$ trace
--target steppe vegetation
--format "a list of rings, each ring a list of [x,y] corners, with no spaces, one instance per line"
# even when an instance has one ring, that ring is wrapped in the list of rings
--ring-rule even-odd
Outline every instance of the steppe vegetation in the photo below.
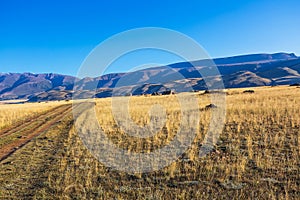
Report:
[[[36,116],[57,106],[61,104],[63,104],[63,102],[54,102],[44,103],[46,102],[40,103],[36,103],[16,104],[6,104],[6,102],[2,104],[0,103],[0,129],[11,125],[17,122],[21,122],[31,117]]]
[[[169,166],[154,172],[130,174],[107,167],[96,159],[83,144],[74,127],[74,122],[71,113],[66,114],[56,126],[52,126],[42,134],[36,137],[23,147],[0,163],[0,198],[5,199],[116,199],[261,199],[298,199],[300,195],[300,88],[284,86],[272,87],[251,88],[255,93],[243,93],[244,89],[233,89],[227,90],[226,109],[226,122],[222,133],[212,152],[203,158],[199,158],[199,150],[210,121],[211,109],[202,109],[196,137],[193,144],[186,153]],[[175,95],[168,96],[134,97],[123,97],[130,98],[130,113],[133,121],[142,126],[150,122],[148,112],[152,105],[159,104],[165,108],[167,115],[167,121],[161,131],[151,138],[141,139],[129,136],[116,125],[111,110],[111,99],[96,99],[96,112],[99,123],[112,142],[119,147],[132,152],[145,152],[154,151],[167,144],[175,137],[181,117],[180,112],[180,107]],[[186,95],[197,95],[200,108],[205,108],[210,102],[209,94],[200,93],[186,93]],[[48,109],[45,103],[43,109]]]

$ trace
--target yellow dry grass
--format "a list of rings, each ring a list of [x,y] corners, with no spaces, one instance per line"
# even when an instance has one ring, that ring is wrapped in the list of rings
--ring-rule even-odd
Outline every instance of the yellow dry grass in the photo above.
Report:
[[[83,144],[74,127],[70,117],[54,128],[6,160],[6,164],[0,165],[0,194],[7,198],[14,197],[22,198],[27,197],[39,199],[43,198],[74,199],[229,199],[298,199],[300,189],[300,142],[300,116],[300,88],[283,86],[284,87],[269,87],[253,88],[255,94],[244,94],[242,89],[227,89],[226,120],[225,126],[215,147],[215,151],[202,158],[198,158],[199,150],[210,121],[211,110],[202,110],[197,128],[197,136],[193,144],[187,152],[172,164],[160,170],[148,173],[128,174],[124,172],[115,170],[98,161]],[[99,122],[104,131],[115,145],[131,152],[151,152],[164,146],[174,138],[181,118],[180,109],[176,96],[160,96],[156,97],[125,97],[130,99],[130,113],[132,120],[142,127],[150,122],[148,111],[154,104],[158,104],[165,108],[167,115],[167,121],[162,130],[152,137],[144,139],[130,137],[117,126],[111,111],[111,98],[96,100],[96,111]],[[210,103],[209,95],[202,95],[198,93],[199,107],[203,108]],[[25,162],[28,158],[32,162]]]
[[[67,103],[62,101],[60,102],[34,103],[14,104],[0,104],[0,129],[9,126],[18,121],[21,121],[26,119],[26,118],[35,116],[46,111],[59,105]]]

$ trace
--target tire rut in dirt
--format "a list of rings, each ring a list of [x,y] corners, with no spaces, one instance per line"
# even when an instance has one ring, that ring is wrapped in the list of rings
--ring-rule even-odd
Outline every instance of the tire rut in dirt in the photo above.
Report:
[[[36,123],[32,123],[31,120],[25,123],[24,126],[20,126],[19,128],[14,127],[11,131],[7,131],[7,133],[11,133],[5,136],[8,137],[17,132],[23,131],[22,133],[22,137],[18,137],[14,138],[6,144],[3,145],[0,150],[0,162],[6,159],[7,158],[16,151],[25,145],[29,142],[34,138],[46,131],[46,130],[50,128],[61,121],[64,117],[71,113],[72,105],[64,105],[52,110],[51,111],[36,118]],[[31,128],[24,129],[24,127],[29,127]]]

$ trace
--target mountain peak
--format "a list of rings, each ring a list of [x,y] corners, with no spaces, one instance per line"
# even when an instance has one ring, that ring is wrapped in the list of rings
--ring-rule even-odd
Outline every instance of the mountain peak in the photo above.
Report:
[[[214,61],[217,65],[220,64],[225,64],[244,63],[254,62],[271,61],[285,60],[292,59],[298,59],[298,58],[294,53],[290,53],[278,52],[280,53],[268,54],[264,53],[254,54],[244,55],[234,56],[222,58],[218,58],[214,59]]]
[[[127,73],[114,73],[101,76],[80,79],[70,76],[51,73],[38,74],[28,73],[0,73],[0,99],[10,99],[40,97],[32,99],[39,100],[43,100],[46,93],[47,99],[52,100],[60,98],[70,97],[73,89],[78,90],[85,91],[89,94],[97,87],[97,92],[96,97],[106,97],[110,95],[113,88],[119,88],[121,94],[130,92],[126,90],[132,87],[136,88],[132,94],[147,94],[164,91],[168,88],[179,88],[179,91],[186,91],[191,87],[196,90],[203,90],[207,88],[206,83],[204,83],[202,75],[198,71],[197,67],[202,68],[209,67],[212,62],[209,60],[202,60],[198,61],[184,62],[165,66],[150,68],[128,73],[133,79],[129,81],[125,87],[121,87],[117,83]],[[231,57],[214,59],[223,81],[225,88],[259,86],[264,85],[291,84],[300,82],[300,59],[293,53],[288,53],[278,52],[280,53],[268,54],[264,53],[258,54],[243,55]],[[212,77],[212,80],[216,80],[220,77]],[[75,81],[76,83],[75,88],[73,88]],[[190,84],[187,88],[185,84]],[[182,75],[178,77],[178,73]]]
[[[273,60],[274,59],[278,60],[281,59],[297,59],[298,57],[293,53],[287,53],[279,52],[281,53],[277,53],[271,54]]]

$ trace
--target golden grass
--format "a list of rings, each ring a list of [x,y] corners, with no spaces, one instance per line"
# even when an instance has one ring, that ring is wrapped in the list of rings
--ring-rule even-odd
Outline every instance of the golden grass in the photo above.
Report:
[[[197,131],[197,136],[193,144],[187,152],[175,162],[164,168],[154,172],[130,174],[112,169],[95,159],[83,144],[74,127],[71,117],[24,147],[0,165],[0,197],[11,198],[19,198],[82,199],[229,199],[297,199],[300,194],[300,143],[300,116],[300,89],[295,87],[270,87],[254,88],[255,94],[242,94],[243,89],[233,89],[227,90],[227,114],[225,126],[215,147],[215,151],[203,158],[198,158],[199,150],[204,136],[207,130],[211,115],[210,110],[202,110]],[[148,112],[152,105],[158,104],[166,108],[167,120],[164,128],[153,137],[146,139],[141,139],[128,136],[124,131],[117,127],[111,112],[111,99],[97,99],[97,111],[98,120],[105,132],[116,145],[131,152],[150,152],[162,147],[172,140],[176,134],[181,116],[176,96],[159,96],[157,97],[130,97],[130,114],[133,121],[142,126],[148,124],[150,120]],[[209,95],[198,95],[199,107],[203,108],[210,103]]]
[[[24,120],[27,118],[35,116],[59,105],[67,103],[62,101],[60,102],[34,103],[14,104],[0,104],[0,129],[11,125],[16,122]]]

